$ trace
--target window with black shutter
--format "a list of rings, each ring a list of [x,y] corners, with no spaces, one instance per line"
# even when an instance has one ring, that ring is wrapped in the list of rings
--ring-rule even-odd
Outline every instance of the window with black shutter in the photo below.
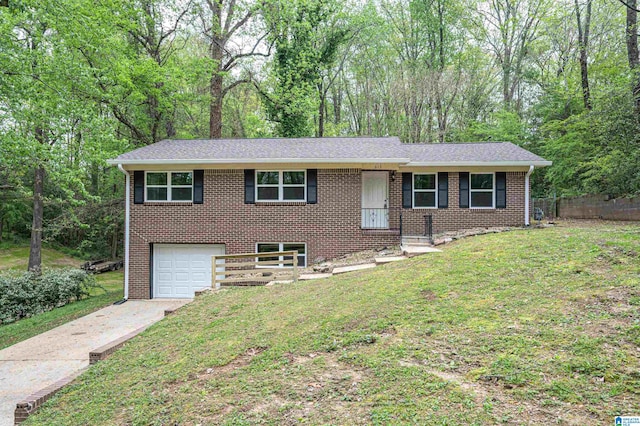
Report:
[[[469,172],[459,172],[459,208],[469,208]]]
[[[438,172],[438,208],[448,208],[448,172]]]
[[[408,209],[412,208],[412,184],[413,174],[409,172],[410,173],[402,173],[402,208]]]

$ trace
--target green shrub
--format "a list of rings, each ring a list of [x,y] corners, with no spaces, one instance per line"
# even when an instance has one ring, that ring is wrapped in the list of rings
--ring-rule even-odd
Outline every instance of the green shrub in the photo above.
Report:
[[[29,272],[21,273],[11,272],[0,274],[0,323],[6,323],[11,322],[59,307],[88,296],[90,289],[98,286],[93,275],[88,274],[84,271],[79,269],[52,269],[45,271],[40,275]]]

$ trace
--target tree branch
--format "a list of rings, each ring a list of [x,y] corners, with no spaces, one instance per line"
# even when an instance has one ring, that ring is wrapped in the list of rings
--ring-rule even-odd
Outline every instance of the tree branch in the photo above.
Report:
[[[617,0],[629,9],[634,11],[640,13],[640,9],[639,9],[633,7],[624,0]]]

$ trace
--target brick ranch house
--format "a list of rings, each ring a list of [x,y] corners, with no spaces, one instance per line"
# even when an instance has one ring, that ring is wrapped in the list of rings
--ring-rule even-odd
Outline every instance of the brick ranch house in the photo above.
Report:
[[[351,252],[400,243],[403,236],[422,235],[425,229],[425,215],[431,215],[434,232],[493,226],[525,226],[529,224],[529,178],[535,167],[550,166],[549,162],[511,143],[403,144],[397,137],[375,138],[339,138],[208,140],[166,140],[125,153],[110,161],[126,174],[125,297],[134,299],[192,297],[195,290],[211,286],[211,255],[298,250],[300,265],[308,265],[319,259],[329,259]]]

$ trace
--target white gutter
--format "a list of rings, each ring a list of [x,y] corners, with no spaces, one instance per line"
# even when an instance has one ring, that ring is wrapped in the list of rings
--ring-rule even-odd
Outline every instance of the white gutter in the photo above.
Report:
[[[364,163],[369,164],[373,163],[394,164],[399,164],[403,167],[458,167],[481,166],[504,166],[508,167],[533,165],[537,167],[544,167],[551,166],[553,162],[544,160],[531,162],[532,161],[458,161],[440,162],[436,161],[424,162],[413,162],[406,158],[342,158],[338,159],[334,158],[280,158],[276,159],[266,158],[244,158],[240,159],[159,159],[133,160],[118,159],[106,160],[109,165],[137,165],[198,164],[257,164],[290,163],[302,164],[309,163],[326,163],[330,164],[353,163]]]
[[[529,171],[525,174],[525,207],[524,211],[525,217],[525,226],[530,226],[530,177],[534,169],[534,165],[530,165]]]
[[[546,161],[533,161],[535,162],[527,161],[462,161],[440,162],[410,162],[402,166],[404,167],[442,167],[461,166],[465,167],[472,166],[533,166],[542,167],[551,166],[553,162],[544,160]]]
[[[124,169],[121,164],[118,164],[118,168],[125,174],[126,178],[125,201],[125,261],[124,284],[124,299],[127,300],[128,298],[129,280],[129,258],[129,229],[130,201],[130,176],[129,172]]]

